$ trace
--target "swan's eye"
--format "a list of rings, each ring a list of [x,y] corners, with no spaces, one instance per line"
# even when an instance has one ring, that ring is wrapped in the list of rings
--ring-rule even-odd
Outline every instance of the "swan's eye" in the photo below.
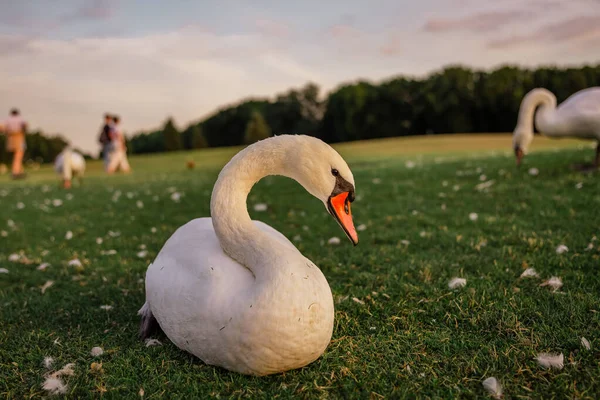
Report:
[[[332,175],[337,177],[338,175],[339,177],[339,171],[336,169],[332,169],[331,171]]]

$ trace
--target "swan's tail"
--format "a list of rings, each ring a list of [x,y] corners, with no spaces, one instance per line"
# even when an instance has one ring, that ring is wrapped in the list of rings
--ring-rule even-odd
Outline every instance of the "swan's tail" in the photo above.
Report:
[[[153,315],[149,305],[147,301],[143,306],[138,312],[141,317],[140,329],[139,330],[139,335],[142,340],[144,340],[151,336],[155,332],[160,332],[161,330],[157,320]]]

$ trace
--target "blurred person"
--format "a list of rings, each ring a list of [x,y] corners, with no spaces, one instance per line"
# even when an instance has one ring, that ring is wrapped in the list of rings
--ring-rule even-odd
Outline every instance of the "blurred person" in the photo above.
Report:
[[[113,122],[111,132],[111,147],[107,171],[110,175],[119,169],[126,173],[130,173],[130,166],[128,162],[126,150],[127,150],[124,136],[120,126],[120,119],[117,115],[112,117]]]
[[[102,146],[102,154],[104,169],[108,170],[109,159],[112,146],[112,137],[111,139],[113,121],[112,116],[108,113],[104,113],[104,124],[100,134],[99,141]]]
[[[23,170],[23,158],[26,147],[25,133],[27,128],[27,124],[22,118],[18,109],[14,108],[10,111],[10,115],[4,123],[1,130],[4,131],[7,137],[6,142],[6,150],[13,153],[12,170],[11,169],[13,179],[23,179],[26,175]]]
[[[83,156],[79,153],[67,147],[60,153],[57,156],[54,163],[54,169],[62,178],[62,184],[65,189],[70,189],[72,185],[72,180],[75,175],[79,179],[79,183],[82,184],[83,177],[86,166],[86,162]]]

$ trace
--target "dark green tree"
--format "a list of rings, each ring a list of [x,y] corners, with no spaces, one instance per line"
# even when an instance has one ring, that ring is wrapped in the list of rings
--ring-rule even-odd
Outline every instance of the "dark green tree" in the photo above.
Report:
[[[177,151],[183,149],[181,134],[176,128],[172,118],[168,118],[163,128],[162,133],[164,140],[164,145],[165,151]]]
[[[252,113],[251,117],[246,126],[244,138],[244,144],[251,144],[260,140],[265,139],[271,136],[271,130],[269,126],[263,117],[261,113],[256,111]]]
[[[191,148],[195,149],[199,149],[208,147],[208,146],[207,142],[200,125],[194,125],[191,129]]]

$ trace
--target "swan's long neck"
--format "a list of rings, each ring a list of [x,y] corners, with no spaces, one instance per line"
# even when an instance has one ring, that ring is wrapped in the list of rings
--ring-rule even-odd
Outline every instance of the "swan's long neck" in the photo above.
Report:
[[[268,261],[282,245],[278,241],[256,227],[248,214],[246,201],[248,194],[255,183],[262,178],[268,175],[281,175],[293,178],[292,174],[286,166],[286,146],[281,146],[277,138],[262,141],[248,147],[236,155],[222,170],[214,186],[211,199],[211,213],[213,224],[216,234],[225,253],[252,271],[258,279],[268,268]]]
[[[551,130],[553,115],[557,105],[556,97],[549,91],[545,89],[534,89],[527,94],[523,99],[521,103],[519,113],[516,131],[518,130],[522,134],[532,137],[534,133],[534,115],[536,124],[539,130],[546,132]],[[539,108],[536,114],[536,110],[539,106]]]

